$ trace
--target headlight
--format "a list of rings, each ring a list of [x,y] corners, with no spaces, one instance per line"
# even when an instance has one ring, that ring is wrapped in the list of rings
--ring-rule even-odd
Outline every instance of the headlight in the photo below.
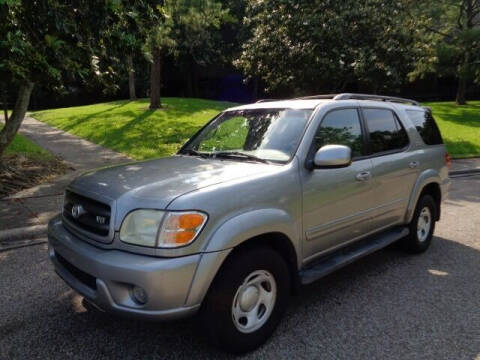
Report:
[[[156,246],[156,241],[159,228],[162,220],[165,214],[163,211],[149,210],[137,210],[128,214],[123,223],[120,232],[120,239],[127,243],[145,246],[154,247]]]
[[[207,215],[202,213],[193,211],[183,212],[166,212],[154,210],[136,210],[127,215],[122,225],[120,232],[120,239],[124,242],[137,245],[153,247],[165,247],[172,248],[186,245],[193,242],[202,229],[207,220]]]

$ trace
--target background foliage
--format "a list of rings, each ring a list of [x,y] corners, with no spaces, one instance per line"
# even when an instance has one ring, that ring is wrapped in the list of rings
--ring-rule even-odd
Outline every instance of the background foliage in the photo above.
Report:
[[[480,88],[475,82],[480,80],[479,40],[480,0],[368,0],[364,1],[302,0],[137,0],[133,1],[121,0],[44,0],[40,1],[0,0],[0,65],[1,87],[8,89],[7,100],[13,106],[21,79],[28,78],[35,82],[30,108],[41,108],[75,105],[129,97],[129,73],[134,74],[136,97],[146,97],[150,92],[151,45],[155,42],[165,47],[161,54],[161,93],[167,95],[198,97],[245,102],[261,97],[283,97],[321,92],[350,91],[379,92],[412,96],[421,99],[454,99],[460,74],[466,74],[466,97],[475,98],[480,96]],[[466,14],[468,6],[473,17],[469,21]],[[465,67],[465,53],[470,57]]]

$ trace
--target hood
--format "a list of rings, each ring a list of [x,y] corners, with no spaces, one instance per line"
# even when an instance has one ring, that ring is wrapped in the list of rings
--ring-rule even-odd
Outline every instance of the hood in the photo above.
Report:
[[[120,202],[129,202],[128,208],[150,208],[165,209],[172,200],[181,195],[202,188],[224,182],[258,174],[278,166],[221,159],[206,159],[197,157],[177,155],[170,157],[106,168],[86,173],[74,180],[69,187],[80,194],[90,194],[116,201],[118,207]]]

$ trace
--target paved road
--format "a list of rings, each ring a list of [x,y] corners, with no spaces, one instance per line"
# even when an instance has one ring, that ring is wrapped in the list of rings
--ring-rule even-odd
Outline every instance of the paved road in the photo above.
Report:
[[[451,195],[444,205],[443,217],[437,228],[435,239],[428,253],[418,256],[410,256],[393,247],[372,255],[302,290],[301,295],[294,298],[287,314],[274,336],[264,347],[244,357],[249,359],[264,358],[275,359],[298,358],[339,359],[480,359],[480,176],[455,180]],[[160,359],[181,358],[191,359],[212,358],[224,358],[224,354],[204,344],[196,330],[194,320],[163,324],[145,323],[122,319],[83,308],[80,296],[76,295],[52,272],[44,245],[0,253],[0,359],[69,358],[81,359],[102,358],[156,358]]]

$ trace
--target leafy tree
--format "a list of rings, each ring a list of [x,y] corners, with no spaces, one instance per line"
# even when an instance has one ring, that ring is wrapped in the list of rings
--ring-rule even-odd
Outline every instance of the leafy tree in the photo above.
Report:
[[[410,70],[410,46],[413,39],[401,21],[401,5],[400,1],[368,0],[359,2],[355,0],[338,1],[334,0],[266,0],[262,1],[248,0],[247,13],[244,24],[252,29],[252,37],[244,44],[242,54],[235,64],[251,77],[257,76],[263,79],[268,85],[267,91],[299,92],[316,91],[342,91],[353,83],[358,83],[374,92],[391,89],[401,84]]]
[[[183,68],[186,80],[187,92],[187,96],[198,96],[198,73],[200,69],[214,63],[218,66],[223,62],[227,61],[222,51],[225,47],[223,43],[222,35],[220,30],[224,23],[236,21],[229,13],[229,10],[223,8],[221,3],[210,0],[204,0],[202,1],[184,1],[177,2],[172,14],[175,24],[173,28],[172,35],[175,40],[174,54],[177,61]]]
[[[211,63],[218,52],[216,48],[217,34],[221,24],[229,19],[228,10],[222,8],[221,3],[211,0],[166,0],[153,10],[151,18],[154,24],[148,34],[144,53],[152,60],[150,83],[150,109],[161,108],[160,94],[162,54],[173,54],[177,59],[182,58],[186,62],[191,62],[196,65]]]
[[[160,95],[161,83],[161,73],[162,55],[171,51],[175,44],[174,40],[171,36],[171,31],[173,26],[173,22],[169,12],[171,4],[166,0],[163,5],[151,6],[147,8],[148,13],[143,23],[144,28],[148,29],[146,40],[143,50],[147,58],[151,63],[150,84],[150,109],[157,109],[162,107]]]
[[[465,97],[468,83],[473,80],[480,84],[480,0],[405,0],[404,8],[408,13],[408,26],[415,35],[417,44],[416,48],[417,52],[414,71],[410,74],[412,79],[422,77],[426,74],[433,73],[440,75],[454,75],[458,80],[456,101],[460,106],[466,103]]]
[[[145,11],[148,4],[140,0],[135,2],[124,0],[120,0],[115,3],[114,10],[115,17],[112,23],[108,45],[109,55],[110,60],[125,59],[126,65],[120,60],[117,62],[122,64],[122,70],[128,72],[129,99],[136,100],[135,73],[134,56],[141,53],[142,46],[145,40],[145,33],[142,28],[142,16]]]
[[[0,156],[12,141],[23,120],[29,104],[31,94],[35,84],[40,83],[57,91],[64,90],[64,82],[68,79],[86,80],[100,75],[96,54],[101,53],[104,45],[102,41],[106,26],[111,18],[111,8],[112,2],[103,0],[72,0],[68,1],[52,0],[37,1],[23,0],[0,0],[0,74],[2,79],[7,79],[10,85],[9,92],[16,88],[15,103],[13,112],[0,132]]]

